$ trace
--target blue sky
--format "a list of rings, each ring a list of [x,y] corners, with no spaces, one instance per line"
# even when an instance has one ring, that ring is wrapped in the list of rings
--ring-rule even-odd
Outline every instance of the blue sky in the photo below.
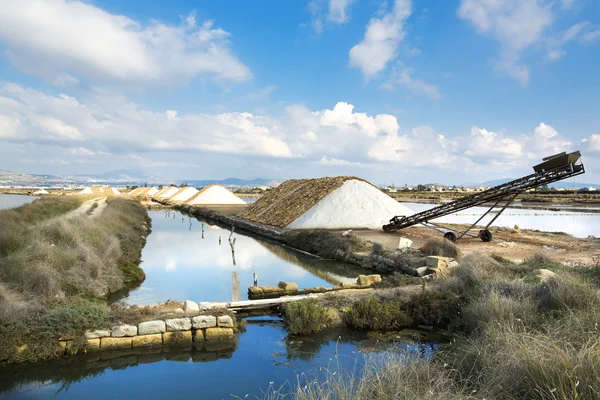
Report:
[[[596,70],[600,60],[600,2],[593,0],[401,0],[389,1],[333,0],[252,2],[214,1],[105,1],[25,0],[20,2],[0,1],[0,169],[34,173],[87,174],[125,168],[143,170],[171,179],[251,178],[262,177],[277,179],[355,174],[378,183],[413,184],[421,182],[460,183],[515,176],[526,173],[544,156],[560,151],[581,149],[588,172],[583,181],[600,182],[600,75]]]

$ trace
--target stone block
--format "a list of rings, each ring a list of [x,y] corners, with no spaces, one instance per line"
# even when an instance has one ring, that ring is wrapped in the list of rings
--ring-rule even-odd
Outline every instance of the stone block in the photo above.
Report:
[[[232,328],[207,328],[204,333],[205,337],[205,340],[210,341],[225,341],[234,340],[234,333]]]
[[[159,346],[163,344],[162,334],[150,334],[148,335],[140,335],[133,338],[132,342],[132,346],[135,347]]]
[[[162,333],[166,331],[166,326],[164,321],[160,320],[151,321],[143,322],[138,325],[138,334],[141,335],[158,334]]]
[[[184,311],[189,312],[199,311],[199,306],[197,303],[190,300],[186,300],[184,303],[183,308]]]
[[[279,293],[283,291],[280,287],[276,286],[261,286],[262,292],[265,294],[270,294]]]
[[[216,317],[212,316],[197,316],[192,318],[192,324],[193,328],[198,329],[208,328],[215,327],[217,322]]]
[[[89,353],[96,352],[100,351],[101,339],[87,339],[87,342],[85,346],[85,351]]]
[[[217,322],[219,327],[229,328],[233,328],[233,322],[232,318],[228,315],[222,315],[224,316],[220,316],[217,318]]]
[[[404,252],[408,250],[412,245],[413,241],[404,237],[401,237],[399,241],[399,245],[398,248],[402,251]]]
[[[167,332],[182,331],[186,331],[191,329],[192,327],[191,319],[189,318],[178,318],[174,319],[168,319],[165,321],[166,325],[166,328]]]
[[[172,332],[166,332],[162,334],[163,340],[164,345],[180,344],[187,343],[191,343],[193,339],[191,329],[186,331]]]
[[[116,326],[112,328],[111,332],[111,336],[114,337],[132,337],[137,335],[138,331],[137,327],[136,326],[128,325],[119,325],[121,326]]]
[[[198,329],[193,332],[193,341],[196,342],[201,342],[205,341],[204,330],[202,329]]]
[[[422,277],[428,274],[428,267],[424,266],[425,267],[420,267],[416,268],[416,275],[420,277]]]
[[[428,256],[426,259],[426,266],[436,268],[446,268],[448,267],[448,263],[451,259],[447,257],[435,256]]]
[[[102,329],[100,330],[95,330],[93,331],[89,330],[85,332],[84,337],[87,339],[94,339],[99,338],[110,337],[111,335],[111,331],[107,329]]]
[[[254,296],[263,295],[263,291],[261,287],[257,287],[251,286],[252,287],[248,287],[248,293],[250,296]]]
[[[128,337],[119,338],[107,337],[102,337],[100,343],[100,348],[102,351],[107,350],[119,349],[130,348],[132,347],[132,338]]]
[[[208,309],[209,307],[210,309],[210,303],[208,302],[199,302],[198,304],[200,312]]]
[[[293,294],[297,293],[299,289],[297,284],[293,282],[285,282],[281,281],[280,283],[279,281],[278,287],[282,289],[288,294]]]
[[[358,278],[358,284],[362,286],[371,286],[382,281],[381,276],[376,274],[372,274],[374,275],[360,275]]]

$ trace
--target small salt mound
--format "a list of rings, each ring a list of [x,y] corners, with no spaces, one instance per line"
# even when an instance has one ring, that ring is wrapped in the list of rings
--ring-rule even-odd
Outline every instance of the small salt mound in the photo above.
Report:
[[[163,191],[163,193],[156,195],[160,198],[168,198],[174,195],[179,189],[180,188],[174,187],[169,187],[167,190]]]
[[[412,215],[412,211],[378,189],[366,182],[360,180],[352,179],[344,182],[342,186],[333,191],[286,227],[288,229],[335,229],[358,228],[381,229],[384,224],[388,223],[391,218],[398,215]]]
[[[192,187],[186,187],[186,188],[180,191],[175,195],[168,200],[175,201],[184,202],[188,200],[192,197],[197,193],[198,193],[198,190]]]
[[[194,205],[217,205],[221,204],[226,205],[245,205],[246,203],[229,190],[222,186],[218,185],[212,185],[203,189],[189,200],[187,204]]]
[[[79,194],[93,194],[93,192],[91,188],[89,187],[84,188],[81,192],[80,190]]]
[[[152,187],[147,191],[143,194],[150,196],[155,195],[159,191],[157,187]]]
[[[43,189],[38,190],[33,193],[35,195],[43,195],[48,194],[50,193],[46,191],[46,190],[42,188]]]
[[[115,188],[110,188],[108,189],[112,190],[113,194],[118,196],[119,195],[121,194],[119,190]]]

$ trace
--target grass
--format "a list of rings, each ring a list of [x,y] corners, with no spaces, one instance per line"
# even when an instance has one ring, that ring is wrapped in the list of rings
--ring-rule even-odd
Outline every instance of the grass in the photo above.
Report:
[[[345,323],[352,328],[365,330],[388,331],[396,330],[413,325],[413,320],[403,308],[401,303],[397,298],[391,301],[387,300],[383,300],[378,297],[375,296],[364,299],[362,299],[355,303],[343,316]]]
[[[48,196],[13,210],[0,211],[0,227],[12,227],[9,231],[0,228],[0,307],[0,361],[33,361],[50,357],[55,353],[57,337],[67,334],[81,334],[86,327],[94,327],[105,320],[108,312],[105,299],[108,294],[118,290],[130,283],[142,280],[145,276],[139,266],[142,248],[145,243],[148,219],[146,211],[135,201],[116,198],[109,199],[100,219],[84,215],[66,219],[63,215],[79,206],[83,201],[75,197],[56,197]],[[24,344],[28,345],[22,352],[16,349]]]
[[[312,299],[307,299],[287,304],[284,310],[283,315],[285,321],[288,327],[288,331],[293,335],[306,335],[318,332],[326,328],[330,321],[328,313],[318,300]]]
[[[285,397],[293,399],[439,399],[595,399],[600,397],[600,288],[595,267],[588,269],[567,267],[539,253],[518,264],[479,255],[468,255],[448,274],[429,283],[426,290],[401,305],[417,323],[451,327],[454,338],[428,361],[421,359],[382,360],[368,365],[360,375],[342,372],[300,382]],[[557,276],[544,280],[537,279],[532,272],[540,268],[552,270]],[[284,398],[283,391],[272,390],[264,398]],[[377,306],[369,306],[369,318],[378,311]]]
[[[455,244],[448,240],[444,238],[432,238],[427,241],[423,247],[424,253],[429,256],[436,256],[449,257],[459,259],[462,255],[461,251]]]
[[[319,256],[328,259],[346,260],[353,252],[370,251],[372,246],[367,242],[353,235],[343,236],[338,232],[332,232],[325,230],[301,230],[287,232],[283,234],[284,241],[287,245]]]

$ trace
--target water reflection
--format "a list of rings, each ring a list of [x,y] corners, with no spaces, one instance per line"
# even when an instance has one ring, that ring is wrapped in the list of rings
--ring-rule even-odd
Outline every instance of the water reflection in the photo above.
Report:
[[[429,357],[432,346],[407,342],[396,344],[375,343],[364,334],[345,330],[335,330],[301,339],[289,339],[280,319],[262,318],[250,319],[246,332],[240,335],[237,344],[218,343],[196,347],[143,349],[99,353],[82,356],[67,357],[60,360],[32,365],[0,367],[0,397],[21,398],[100,399],[138,397],[152,399],[176,397],[180,399],[248,397],[258,396],[271,385],[278,387],[288,382],[293,385],[297,380],[297,374],[309,374],[324,366],[354,370],[364,362],[366,354],[379,357],[387,354],[414,355]]]
[[[564,232],[580,238],[584,238],[590,235],[600,236],[600,214],[596,213],[585,214],[583,210],[581,212],[561,211],[539,210],[532,210],[517,208],[507,208],[498,218],[494,223],[493,226],[513,227],[516,223],[522,229],[530,229],[551,232]],[[473,207],[466,210],[450,215],[433,220],[433,222],[444,223],[473,223],[484,213],[490,208],[482,207]],[[413,210],[415,212],[420,212],[438,206],[434,204],[409,203],[401,203]],[[495,216],[492,214],[483,218],[479,225],[485,225]]]
[[[354,281],[364,270],[345,264],[322,260],[278,245],[266,242],[201,221],[190,218],[172,210],[148,211],[152,219],[152,231],[143,250],[141,266],[146,274],[146,280],[137,288],[132,289],[129,293],[122,293],[112,298],[124,297],[129,304],[145,305],[168,300],[221,301],[230,301],[232,297],[231,272],[238,272],[243,298],[247,297],[246,288],[253,285],[253,272],[258,273],[258,285],[277,285],[281,280],[297,282],[300,287],[328,286],[345,281]]]
[[[39,198],[39,197],[23,195],[0,194],[0,210],[14,208],[27,204],[31,203],[35,200]]]

